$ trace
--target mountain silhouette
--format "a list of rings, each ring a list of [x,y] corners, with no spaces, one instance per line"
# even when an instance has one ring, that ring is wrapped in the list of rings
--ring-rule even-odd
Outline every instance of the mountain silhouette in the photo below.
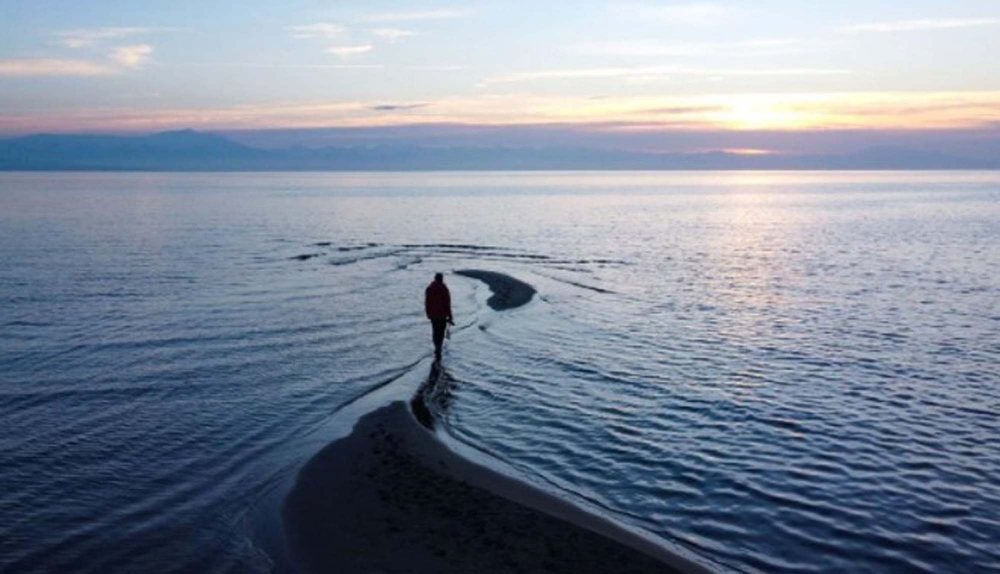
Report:
[[[196,171],[411,170],[782,170],[913,169],[1000,169],[1000,156],[971,158],[954,156],[933,151],[879,147],[841,155],[741,154],[722,152],[660,154],[587,148],[465,147],[437,147],[410,145],[389,146],[385,145],[309,148],[297,146],[274,149],[262,149],[241,144],[219,135],[191,130],[179,130],[140,136],[108,135],[62,135],[42,134],[0,140],[0,170]]]

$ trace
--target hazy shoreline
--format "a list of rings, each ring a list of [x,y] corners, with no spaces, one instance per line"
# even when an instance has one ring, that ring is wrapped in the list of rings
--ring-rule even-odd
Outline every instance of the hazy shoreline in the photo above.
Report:
[[[549,147],[496,145],[443,147],[387,141],[377,145],[351,146],[291,147],[251,146],[223,134],[186,129],[140,135],[88,134],[37,134],[0,139],[0,170],[62,170],[238,171],[342,171],[365,170],[381,171],[500,170],[715,170],[1000,169],[1000,158],[988,155],[980,157],[900,146],[868,145],[838,152],[748,154],[735,152],[724,147],[702,151],[654,152],[561,145]]]

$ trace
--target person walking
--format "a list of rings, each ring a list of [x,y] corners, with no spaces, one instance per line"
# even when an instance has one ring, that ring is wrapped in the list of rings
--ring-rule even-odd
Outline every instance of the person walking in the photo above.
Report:
[[[429,284],[425,291],[425,309],[426,315],[432,324],[432,337],[435,349],[435,355],[436,361],[440,362],[442,357],[442,346],[448,324],[454,325],[451,309],[450,292],[444,282],[442,273],[436,273],[433,282]]]

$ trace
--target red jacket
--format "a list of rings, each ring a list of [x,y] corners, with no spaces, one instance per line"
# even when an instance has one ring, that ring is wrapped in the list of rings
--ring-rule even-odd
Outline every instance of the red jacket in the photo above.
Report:
[[[428,318],[432,320],[439,319],[449,319],[452,317],[450,301],[450,293],[446,285],[442,282],[433,281],[425,290],[425,311]]]

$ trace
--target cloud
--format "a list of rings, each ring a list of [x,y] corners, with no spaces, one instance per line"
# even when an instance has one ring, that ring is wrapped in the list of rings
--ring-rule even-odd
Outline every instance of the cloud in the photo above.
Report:
[[[435,65],[424,65],[406,66],[403,68],[409,70],[422,71],[441,72],[458,71],[467,69],[467,66],[457,65]]]
[[[788,52],[803,41],[795,38],[774,38],[735,42],[713,43],[686,43],[674,44],[651,40],[614,41],[589,43],[578,46],[574,51],[589,55],[633,57],[642,56],[674,57],[700,55],[738,50],[742,53],[751,51],[755,54],[771,54]]]
[[[850,74],[851,70],[839,69],[813,68],[738,69],[708,69],[667,66],[638,66],[634,67],[616,67],[546,70],[505,74],[484,79],[483,84],[495,84],[529,82],[543,80],[601,79],[610,78],[635,79],[666,79],[675,76],[724,77],[730,76],[749,77],[784,76],[821,76]]]
[[[620,68],[611,67],[607,68],[572,69],[552,70],[546,70],[530,72],[519,72],[499,75],[488,78],[483,81],[484,84],[514,83],[553,79],[590,79],[623,77],[631,75],[643,75],[651,73],[665,74],[668,68],[658,67],[634,68]]]
[[[686,106],[675,106],[644,109],[638,109],[633,112],[639,114],[668,115],[681,115],[720,112],[726,110],[725,106],[718,105],[690,105]]]
[[[89,47],[105,41],[114,40],[150,33],[155,29],[144,27],[100,27],[102,28],[80,29],[57,32],[53,34],[58,44],[74,49]]]
[[[691,25],[705,25],[714,24],[732,17],[736,13],[733,9],[725,5],[714,3],[689,3],[662,6],[647,4],[627,4],[619,7],[621,10],[644,19],[655,19],[671,23]]]
[[[106,76],[116,73],[116,70],[109,66],[99,63],[83,60],[49,59],[9,59],[0,61],[0,76],[27,77],[62,76]]]
[[[467,17],[472,14],[472,10],[468,9],[437,9],[433,10],[413,11],[385,12],[380,12],[363,15],[356,20],[360,22],[373,23],[389,22],[412,21],[439,20],[458,19]]]
[[[287,29],[293,32],[293,37],[297,39],[305,39],[318,38],[329,39],[342,37],[347,31],[343,26],[333,23],[322,22],[318,23],[304,25],[290,26]]]
[[[683,73],[694,75],[764,77],[771,76],[829,76],[848,75],[854,73],[850,70],[844,69],[818,68],[776,68],[772,69],[743,69],[687,70],[683,71]]]
[[[404,111],[422,108],[431,105],[425,102],[424,103],[402,104],[377,104],[372,106],[371,109],[375,111]]]
[[[374,47],[370,44],[362,44],[358,45],[349,45],[333,46],[326,48],[325,52],[334,55],[345,58],[370,52]]]
[[[190,62],[182,64],[174,64],[183,67],[198,67],[247,68],[278,69],[343,69],[347,70],[360,69],[378,69],[386,67],[381,64],[302,64],[280,63],[252,62]]]
[[[591,43],[579,46],[576,51],[580,53],[591,55],[626,56],[686,56],[704,53],[706,44],[665,44],[655,41],[635,40],[637,41],[619,41]]]
[[[15,112],[11,110],[0,111],[0,132],[154,130],[188,127],[202,129],[387,128],[420,125],[464,126],[486,130],[508,126],[560,126],[564,129],[586,129],[605,133],[654,134],[715,131],[728,134],[729,141],[712,147],[770,147],[759,142],[742,141],[739,134],[755,130],[791,134],[837,130],[895,130],[902,133],[921,130],[994,129],[1000,119],[1000,91],[994,92],[915,92],[726,94],[678,96],[613,96],[598,100],[582,97],[513,94],[454,97],[414,102],[342,101],[289,102],[275,101],[229,107],[148,109],[107,108]],[[418,108],[412,104],[428,104]]]
[[[144,66],[148,61],[153,51],[153,47],[147,44],[139,44],[137,45],[121,46],[114,49],[109,58],[114,62],[126,68],[133,69],[138,69]]]
[[[0,76],[17,77],[93,77],[114,75],[126,70],[134,70],[142,68],[148,62],[154,48],[147,44],[118,46],[112,50],[105,61],[100,61],[77,59],[48,59],[44,58],[28,59],[12,59],[0,60]]]
[[[918,19],[858,24],[842,28],[842,32],[852,33],[875,32],[898,32],[921,31],[990,26],[1000,24],[1000,18],[972,18],[968,19]]]
[[[414,36],[415,32],[408,30],[393,28],[376,28],[371,30],[371,33],[376,37],[390,42],[394,42],[409,37]]]

